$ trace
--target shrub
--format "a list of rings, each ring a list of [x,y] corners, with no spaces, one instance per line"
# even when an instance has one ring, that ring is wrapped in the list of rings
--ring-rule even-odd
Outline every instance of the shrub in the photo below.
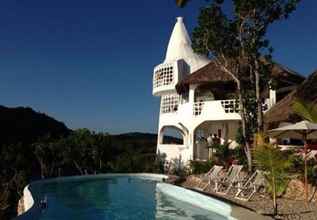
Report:
[[[290,157],[291,164],[290,171],[291,172],[296,174],[300,176],[301,179],[304,179],[304,160],[303,156],[296,154],[292,154]],[[307,160],[307,174],[308,180],[311,184],[316,185],[317,173],[317,169],[316,160],[314,159],[311,159]]]
[[[188,165],[187,167],[181,159],[179,159],[175,158],[170,161],[171,163],[171,169],[170,174],[175,175],[180,177],[184,177],[188,175],[189,175],[190,171],[189,173]]]
[[[232,157],[229,147],[229,144],[216,144],[215,146],[214,144],[214,149],[216,149],[215,155],[216,161],[215,159],[215,163],[220,164],[226,166],[231,163],[233,158]]]
[[[247,163],[247,159],[245,155],[245,153],[243,147],[241,147],[240,145],[232,150],[231,151],[233,156],[236,161],[237,159],[238,164],[243,165],[245,165],[246,167]]]
[[[198,174],[207,173],[211,168],[214,164],[214,162],[210,160],[206,161],[190,161],[190,165],[191,173],[194,174]]]

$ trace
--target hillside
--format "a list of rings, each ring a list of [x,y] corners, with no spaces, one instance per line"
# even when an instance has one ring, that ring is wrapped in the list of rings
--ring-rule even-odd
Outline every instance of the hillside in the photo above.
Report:
[[[46,135],[50,135],[54,137],[64,136],[68,134],[70,131],[65,125],[64,123],[58,121],[53,118],[42,113],[37,112],[32,109],[27,107],[23,107],[9,108],[4,106],[0,106],[0,144],[11,144],[20,142],[25,143],[31,143],[35,141],[39,138]]]

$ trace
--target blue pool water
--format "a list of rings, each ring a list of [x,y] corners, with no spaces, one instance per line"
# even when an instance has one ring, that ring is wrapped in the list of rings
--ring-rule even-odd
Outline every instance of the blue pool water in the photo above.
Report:
[[[30,189],[36,205],[20,219],[49,220],[125,220],[181,219],[185,220],[189,219],[196,220],[223,220],[228,219],[223,216],[175,199],[161,192],[156,187],[158,182],[138,177],[124,176],[114,176],[102,178],[76,179],[65,181],[56,181],[40,182],[31,185]],[[47,198],[48,207],[45,209],[39,209],[39,200]]]

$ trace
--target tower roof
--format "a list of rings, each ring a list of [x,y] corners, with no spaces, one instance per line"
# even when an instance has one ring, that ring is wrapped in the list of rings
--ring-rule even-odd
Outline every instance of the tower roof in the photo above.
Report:
[[[182,59],[190,66],[190,71],[191,73],[199,69],[209,63],[210,61],[207,57],[194,53],[194,52],[191,45],[191,41],[183,21],[183,17],[177,17],[177,21],[175,25],[172,33],[170,38],[168,46],[164,63],[167,63]]]

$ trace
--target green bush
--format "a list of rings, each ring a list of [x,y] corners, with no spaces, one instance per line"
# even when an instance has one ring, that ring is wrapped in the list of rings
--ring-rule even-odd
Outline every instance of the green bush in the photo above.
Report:
[[[291,172],[297,175],[299,175],[302,180],[304,180],[304,160],[302,156],[297,154],[292,154],[290,157],[291,164],[290,171]],[[317,173],[317,167],[315,159],[310,159],[308,160],[307,161],[307,168],[308,180],[310,184],[316,185]]]
[[[238,164],[247,166],[247,159],[243,148],[239,145],[239,146],[235,148],[232,151],[231,149],[231,154],[232,154],[234,159],[237,160]]]
[[[227,166],[231,164],[233,158],[231,152],[231,150],[229,148],[229,144],[216,144],[215,143],[214,148],[216,151],[214,154],[215,160],[214,158],[214,163],[222,165],[227,167]]]
[[[200,174],[208,172],[214,164],[212,160],[211,162],[210,160],[208,161],[190,161],[190,165],[191,173],[194,174]]]

